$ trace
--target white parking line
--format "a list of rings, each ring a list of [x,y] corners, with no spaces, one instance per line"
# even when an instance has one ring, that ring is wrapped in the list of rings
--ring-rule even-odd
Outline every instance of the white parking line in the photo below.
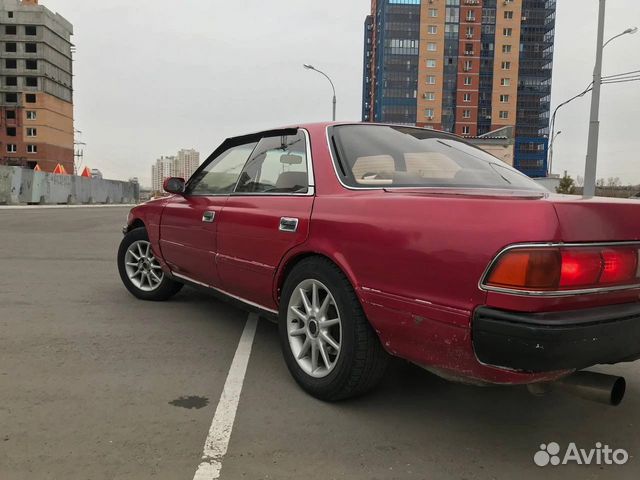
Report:
[[[258,315],[251,313],[248,318],[228,374],[204,447],[202,460],[194,476],[194,480],[211,480],[219,478],[222,466],[222,460],[226,454],[234,422],[243,384],[258,323]]]

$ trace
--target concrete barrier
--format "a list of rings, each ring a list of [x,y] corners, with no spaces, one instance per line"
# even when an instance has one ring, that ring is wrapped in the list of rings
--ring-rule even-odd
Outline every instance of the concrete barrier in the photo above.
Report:
[[[22,169],[18,167],[0,167],[0,204],[15,204],[20,203],[19,197],[21,188]]]
[[[0,204],[18,204],[22,203],[31,204],[118,204],[137,203],[139,199],[139,185],[135,183],[82,177],[70,175],[57,175],[14,167],[0,166]]]

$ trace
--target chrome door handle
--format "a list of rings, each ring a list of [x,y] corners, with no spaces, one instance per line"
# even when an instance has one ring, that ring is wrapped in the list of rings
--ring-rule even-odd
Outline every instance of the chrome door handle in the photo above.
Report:
[[[298,228],[299,222],[299,218],[294,218],[282,217],[280,220],[279,230],[285,232],[296,232]]]
[[[202,222],[207,223],[213,223],[215,219],[216,213],[217,212],[211,211],[205,211],[202,217]]]

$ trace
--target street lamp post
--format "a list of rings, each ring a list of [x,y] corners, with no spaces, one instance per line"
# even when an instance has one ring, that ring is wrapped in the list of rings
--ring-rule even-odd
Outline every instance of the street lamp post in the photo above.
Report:
[[[638,29],[638,27],[632,27],[627,29],[621,33],[615,36],[610,39],[603,45],[603,49],[610,43],[614,40],[624,35],[637,33]]]
[[[322,71],[317,69],[313,65],[307,64],[302,65],[305,69],[314,71],[322,75],[327,78],[331,85],[333,92],[333,116],[332,116],[334,123],[336,120],[336,116],[337,100],[335,87],[333,82],[327,74]]]
[[[595,197],[596,189],[597,161],[599,137],[599,128],[600,124],[599,120],[600,98],[602,79],[602,70],[603,50],[610,42],[619,37],[626,34],[633,34],[637,32],[638,28],[629,28],[620,34],[613,37],[605,43],[604,40],[604,35],[606,4],[606,0],[599,0],[599,18],[597,40],[596,62],[593,77],[593,85],[587,153],[585,171],[584,197]]]
[[[554,145],[556,139],[561,133],[562,135],[562,131],[558,131],[557,133],[553,133],[550,141],[549,148],[549,174],[552,174],[553,159]]]
[[[585,90],[578,94],[559,104],[552,113],[550,125],[551,139],[554,136],[556,119],[558,113],[561,108],[567,105],[575,100],[584,96],[593,90],[593,83],[592,81]],[[628,34],[633,34],[638,31],[637,27],[633,27],[626,30],[620,34],[615,36],[605,43],[604,47],[613,40],[623,35]],[[610,77],[602,77],[603,83],[606,78],[622,77],[624,74],[616,75]],[[616,83],[614,80],[610,83]],[[634,71],[629,73],[635,73]]]

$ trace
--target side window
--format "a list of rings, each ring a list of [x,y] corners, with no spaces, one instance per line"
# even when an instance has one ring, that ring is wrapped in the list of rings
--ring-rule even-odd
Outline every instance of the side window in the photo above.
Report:
[[[306,146],[306,138],[301,131],[297,135],[291,136],[268,137],[261,140],[241,173],[237,188],[235,193],[307,193],[309,188],[308,181]]]
[[[222,195],[231,193],[234,189],[241,172],[251,153],[257,144],[253,143],[231,148],[220,155],[194,176],[190,182],[187,194],[204,196],[205,195]]]

